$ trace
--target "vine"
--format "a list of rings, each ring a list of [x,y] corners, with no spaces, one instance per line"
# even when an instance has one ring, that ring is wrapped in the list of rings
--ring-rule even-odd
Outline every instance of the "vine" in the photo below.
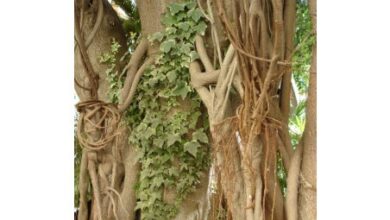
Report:
[[[122,78],[121,80],[118,72],[116,64],[117,62],[117,55],[121,46],[115,39],[112,39],[111,48],[111,49],[108,53],[103,53],[100,57],[99,63],[108,64],[108,68],[106,70],[107,79],[109,83],[109,93],[108,91],[109,98],[111,102],[117,104],[119,100],[119,92],[122,87],[124,82]]]
[[[138,200],[136,208],[142,210],[142,219],[171,219],[177,214],[179,206],[189,193],[193,192],[203,171],[209,166],[208,136],[206,135],[208,119],[201,116],[201,101],[197,94],[190,86],[189,63],[199,57],[194,49],[194,39],[197,34],[204,34],[206,27],[201,11],[197,8],[194,0],[180,3],[174,3],[169,5],[162,21],[166,28],[163,32],[155,33],[148,38],[153,43],[160,42],[159,53],[154,64],[147,69],[137,87],[137,91],[133,102],[127,111],[126,119],[132,131],[128,141],[138,149],[138,160],[142,167],[140,172],[139,181],[136,188]],[[175,192],[174,201],[169,201],[167,191]]]

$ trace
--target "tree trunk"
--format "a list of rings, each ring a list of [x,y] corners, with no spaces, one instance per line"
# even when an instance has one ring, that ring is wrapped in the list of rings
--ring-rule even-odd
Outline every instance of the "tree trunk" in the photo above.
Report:
[[[207,109],[217,170],[228,214],[234,220],[295,220],[316,219],[316,48],[313,46],[313,53],[307,109],[307,122],[301,146],[293,153],[288,132],[288,118],[290,111],[291,83],[291,61],[295,23],[295,0],[265,0],[241,1],[219,0],[200,0],[202,7],[210,22],[205,37],[196,37],[196,48],[201,60],[190,64],[191,84],[198,93]],[[106,73],[108,66],[99,62],[99,58],[102,54],[110,51],[113,36],[121,46],[117,56],[117,60],[126,52],[126,39],[119,20],[109,4],[104,0],[76,0],[75,21],[77,40],[75,50],[75,89],[81,101],[101,101],[103,108],[108,106],[122,114],[132,102],[137,86],[146,67],[153,63],[160,46],[158,42],[151,44],[146,37],[156,32],[162,32],[165,28],[161,22],[163,14],[170,3],[181,2],[180,0],[136,0],[141,22],[141,39],[127,66],[127,75],[120,94],[118,106],[112,107],[109,103],[109,84]],[[136,218],[134,210],[137,202],[135,188],[141,166],[136,161],[136,146],[132,146],[127,142],[131,132],[122,118],[117,131],[120,135],[102,150],[95,151],[84,148],[80,174],[80,208],[78,220],[107,220],[116,219],[123,220],[132,220]],[[209,206],[209,175],[207,170],[202,173],[200,181],[193,193],[189,194],[179,206],[179,211],[174,220],[200,220],[207,219]],[[291,170],[290,196],[284,199],[276,174],[277,152],[281,154],[286,167]],[[107,132],[93,126],[102,122],[109,124],[113,119],[104,119],[104,114],[99,112],[85,125],[86,129],[94,130],[87,140],[97,141]],[[187,111],[192,102],[187,97],[166,116]],[[164,187],[164,202],[173,204],[177,195],[175,189]],[[92,210],[88,210],[86,196],[90,180],[92,184],[93,197]],[[80,121],[94,110],[81,112]],[[99,76],[96,83],[91,76],[91,72]],[[98,86],[96,96],[91,90],[95,84]],[[124,69],[124,63],[118,62],[118,70]],[[86,63],[83,46],[89,58]],[[315,18],[315,9],[311,8],[311,15]],[[119,149],[119,158],[115,153],[115,148]],[[300,169],[300,184],[297,183]],[[162,98],[157,102],[165,102]]]
[[[317,190],[317,171],[316,167],[317,159],[317,137],[316,139],[317,131],[316,123],[317,93],[317,66],[316,62],[317,56],[316,42],[312,49],[312,57],[309,82],[309,88],[306,113],[307,120],[305,130],[303,136],[303,154],[301,172],[301,179],[299,201],[299,210],[300,220],[316,220],[317,200],[316,194]],[[312,21],[314,33],[316,33],[316,0],[310,0],[309,5],[310,13]]]
[[[114,219],[113,212],[117,212],[121,219],[134,219],[135,196],[134,187],[138,170],[138,166],[133,160],[135,153],[131,146],[129,146],[127,139],[130,132],[122,126],[117,142],[118,148],[123,150],[122,152],[123,160],[114,160],[110,150],[113,146],[108,146],[106,150],[100,151],[96,153],[87,149],[83,149],[82,164],[80,175],[80,205],[78,217],[79,220],[95,219],[100,219],[97,206],[96,196],[100,197],[102,201],[100,205],[102,210],[102,219]],[[91,71],[98,76],[98,82],[97,99],[107,103],[111,101],[108,96],[109,90],[109,83],[107,79],[106,71],[109,66],[100,62],[100,57],[105,53],[109,53],[111,50],[112,39],[114,38],[121,46],[117,54],[118,63],[116,65],[117,70],[123,69],[125,62],[118,62],[127,49],[125,34],[118,18],[111,6],[108,2],[100,0],[89,1],[77,0],[75,3],[75,35],[80,34],[78,41],[82,40],[87,48],[86,51],[92,70],[88,70],[85,59],[81,54],[80,43],[76,41],[75,52],[75,89],[81,102],[93,99],[89,90],[91,87],[91,82],[88,76],[88,71]],[[97,175],[97,183],[101,191],[94,192],[92,209],[88,211],[86,195],[88,190],[88,175]],[[116,173],[115,184],[110,186],[107,180],[114,172]],[[91,153],[97,156],[95,165],[91,167],[92,164],[88,157]],[[110,213],[107,208],[110,204],[112,198],[117,210],[112,207]],[[106,190],[110,187],[121,194],[117,195]],[[87,171],[88,167],[95,174]],[[121,183],[123,178],[126,184]],[[77,28],[81,31],[79,34]],[[97,119],[93,121],[97,123]]]

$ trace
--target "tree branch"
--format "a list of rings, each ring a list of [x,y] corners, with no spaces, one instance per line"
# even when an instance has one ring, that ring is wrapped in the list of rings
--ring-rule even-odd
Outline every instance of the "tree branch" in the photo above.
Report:
[[[206,72],[211,72],[215,70],[207,54],[206,49],[204,45],[204,42],[201,36],[197,35],[195,38],[196,48],[198,52],[200,58],[206,70]]]
[[[202,86],[198,86],[200,87],[194,87],[197,92],[199,95],[202,101],[205,105],[209,112],[209,116],[212,108],[212,97],[210,91],[208,91],[208,89]],[[196,77],[196,75],[200,74],[200,66],[198,62],[196,61],[195,61],[191,63],[189,68],[191,79],[191,85],[193,81],[193,77]]]
[[[100,26],[103,20],[104,15],[104,11],[103,0],[98,0],[98,11],[96,21],[92,30],[86,39],[85,46],[87,48],[88,48],[96,34],[99,29]]]
[[[136,90],[138,84],[145,70],[148,66],[154,62],[154,58],[151,57],[147,59],[138,70],[135,75],[133,81],[131,85],[130,90],[126,99],[123,104],[119,104],[118,109],[121,112],[123,112],[131,103],[133,97],[134,97]]]
[[[216,83],[220,72],[220,70],[215,70],[211,72],[193,72],[191,75],[191,85],[195,88],[204,86],[210,84]]]
[[[119,104],[121,104],[126,100],[133,83],[133,81],[143,57],[146,53],[149,46],[149,43],[147,39],[143,38],[140,42],[139,44],[132,55],[128,65],[124,68],[129,70],[127,70],[127,75],[125,80],[123,88],[121,90],[119,100]]]

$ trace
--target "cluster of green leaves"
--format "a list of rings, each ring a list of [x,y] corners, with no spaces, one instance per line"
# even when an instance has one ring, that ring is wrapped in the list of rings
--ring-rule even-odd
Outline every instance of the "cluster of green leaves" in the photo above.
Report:
[[[293,147],[295,148],[303,133],[305,124],[305,120],[306,98],[307,97],[309,73],[312,51],[312,47],[314,42],[314,38],[312,34],[312,25],[307,1],[297,1],[297,25],[296,32],[294,40],[296,45],[301,45],[298,51],[294,54],[293,59],[293,76],[297,86],[298,91],[296,95],[298,98],[298,102],[294,112],[290,117],[289,122],[289,129]]]
[[[302,135],[305,127],[305,120],[306,116],[305,113],[306,105],[306,101],[303,101],[298,104],[292,116],[290,117],[289,122],[289,131],[293,147],[294,148],[295,148],[301,138]]]
[[[297,25],[294,40],[294,45],[301,45],[298,51],[297,50],[292,59],[293,59],[293,76],[298,88],[300,94],[307,94],[309,72],[312,49],[311,49],[314,42],[314,38],[311,33],[312,33],[312,25],[309,12],[308,3],[304,1],[297,0],[297,12],[296,23]]]
[[[207,25],[203,20],[201,11],[197,7],[194,1],[169,4],[162,21],[165,26],[165,31],[152,34],[149,38],[150,42],[160,44],[159,53],[154,64],[147,69],[137,87],[136,95],[132,104],[128,109],[126,119],[132,131],[129,140],[132,145],[138,147],[138,159],[142,166],[137,187],[137,196],[139,200],[136,209],[142,209],[142,219],[170,219],[177,214],[178,207],[188,194],[193,191],[200,178],[202,171],[209,166],[209,160],[208,137],[206,133],[208,126],[207,118],[202,117],[201,110],[201,101],[197,94],[190,86],[189,65],[198,56],[194,49],[194,39],[197,34],[204,34]],[[171,190],[176,193],[175,200],[168,204],[164,199],[165,190]]]
[[[119,78],[120,76],[118,72],[118,70],[116,66],[117,62],[117,55],[121,46],[115,39],[112,39],[111,49],[109,52],[103,53],[103,54],[100,58],[99,63],[103,63],[108,65],[108,68],[106,70],[107,79],[109,83],[109,97],[111,102],[114,103],[118,103],[119,99],[119,94],[120,90],[123,86],[124,80]]]

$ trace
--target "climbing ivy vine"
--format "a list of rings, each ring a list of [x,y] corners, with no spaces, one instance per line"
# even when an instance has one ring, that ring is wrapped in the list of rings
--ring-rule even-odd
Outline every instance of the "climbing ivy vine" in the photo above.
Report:
[[[206,27],[201,11],[196,7],[196,3],[192,1],[187,1],[180,3],[174,3],[169,5],[162,21],[165,26],[165,30],[149,36],[150,43],[160,43],[160,48],[154,64],[147,69],[137,87],[136,95],[132,104],[127,111],[126,119],[132,131],[128,141],[138,149],[138,160],[142,167],[140,172],[139,181],[136,188],[138,200],[136,208],[142,210],[142,219],[170,219],[176,215],[180,204],[194,189],[200,178],[202,173],[209,164],[208,136],[206,135],[208,120],[201,113],[201,101],[197,94],[190,86],[189,65],[192,60],[199,58],[194,49],[194,39],[197,34],[204,34]],[[167,191],[174,192],[174,201],[167,202]]]
[[[107,80],[109,83],[109,93],[108,91],[109,98],[112,103],[118,103],[119,99],[119,92],[122,87],[124,82],[122,78],[120,78],[120,74],[118,72],[116,64],[117,64],[117,55],[121,46],[115,39],[112,39],[111,47],[111,51],[101,54],[99,62],[108,65],[108,67],[106,70]]]

